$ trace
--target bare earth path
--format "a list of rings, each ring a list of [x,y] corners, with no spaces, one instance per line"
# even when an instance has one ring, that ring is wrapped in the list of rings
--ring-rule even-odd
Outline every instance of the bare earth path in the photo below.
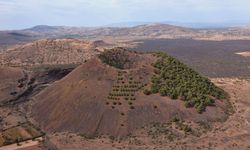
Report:
[[[40,137],[33,141],[34,140],[23,141],[25,142],[20,142],[20,145],[14,144],[9,145],[1,147],[0,146],[0,150],[26,150],[26,148],[34,147],[32,148],[34,150],[40,150],[36,148],[35,147],[35,146],[39,145],[39,140],[42,140],[42,137]]]

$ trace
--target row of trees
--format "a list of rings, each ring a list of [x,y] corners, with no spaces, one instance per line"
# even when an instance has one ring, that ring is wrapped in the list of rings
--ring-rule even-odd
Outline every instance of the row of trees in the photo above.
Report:
[[[215,99],[222,99],[226,97],[226,93],[221,89],[217,87],[207,78],[203,77],[193,70],[185,65],[174,58],[164,53],[157,53],[158,59],[153,65],[156,69],[155,74],[152,78],[152,85],[150,90],[145,90],[144,93],[147,94],[155,93],[159,93],[163,96],[168,96],[175,99],[179,98],[185,101],[185,107],[195,107],[199,113],[203,112],[208,105],[213,105]]]

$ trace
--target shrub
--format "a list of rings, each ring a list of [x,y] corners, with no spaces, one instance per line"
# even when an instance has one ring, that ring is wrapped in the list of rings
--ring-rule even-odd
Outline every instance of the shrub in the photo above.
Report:
[[[187,132],[185,133],[190,132],[192,131],[192,128],[187,125],[186,124],[183,128],[184,132]]]
[[[15,91],[13,92],[11,92],[10,95],[16,95],[18,93]]]
[[[130,100],[136,100],[136,98],[130,98]]]
[[[173,122],[179,122],[180,121],[175,115],[172,119]]]
[[[151,91],[147,89],[146,89],[142,92],[146,95],[150,95],[151,93]]]

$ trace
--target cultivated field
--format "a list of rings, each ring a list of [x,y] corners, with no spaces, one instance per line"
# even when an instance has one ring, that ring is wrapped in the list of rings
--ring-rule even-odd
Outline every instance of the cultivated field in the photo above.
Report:
[[[235,53],[244,51],[248,51],[250,46],[250,41],[245,40],[237,41],[238,40],[230,41],[206,41],[202,40],[202,41],[197,40],[185,39],[175,39],[171,40],[165,39],[157,39],[153,40],[141,40],[136,48],[132,48],[141,51],[163,51],[168,53],[168,54],[177,58],[197,71],[207,76],[212,77],[248,77],[250,73],[250,57],[243,57]]]

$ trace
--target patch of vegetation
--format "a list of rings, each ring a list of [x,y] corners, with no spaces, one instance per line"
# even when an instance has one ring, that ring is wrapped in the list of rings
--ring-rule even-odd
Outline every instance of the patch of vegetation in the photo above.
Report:
[[[98,137],[95,135],[90,135],[81,133],[78,135],[86,139],[94,139]]]
[[[181,129],[179,130],[182,130],[186,133],[188,133],[192,132],[192,129],[189,125],[185,124],[181,121],[177,121],[176,123],[175,121],[176,125]]]
[[[168,96],[172,99],[176,99],[178,98],[182,99],[185,103],[185,107],[195,107],[200,114],[205,110],[206,106],[213,105],[216,99],[222,99],[226,98],[227,94],[223,90],[216,86],[207,78],[203,77],[193,70],[174,58],[164,53],[157,53],[158,59],[153,65],[157,70],[155,75],[151,79],[152,84],[150,90],[143,90],[146,95],[150,93],[159,93],[163,96]]]
[[[150,95],[151,93],[151,91],[147,89],[146,89],[142,92],[146,95]]]
[[[136,96],[135,92],[139,91],[143,86],[141,80],[133,76],[132,71],[130,72],[120,70],[119,72],[118,70],[117,81],[122,81],[120,82],[115,82],[115,83],[112,87],[112,88],[107,97],[106,105],[113,104],[113,106],[116,105],[122,105],[124,104],[120,101],[123,100],[128,102],[126,102],[128,105],[125,104],[124,107],[126,107],[126,106],[131,109],[132,109],[136,108],[132,105],[135,103],[131,102],[136,100]],[[111,108],[113,108],[112,106]]]
[[[103,62],[111,66],[115,67],[119,69],[124,69],[129,66],[130,63],[128,54],[127,54],[126,50],[122,48],[118,48],[118,49],[107,50],[100,54],[99,57]]]
[[[201,128],[207,131],[211,131],[212,129],[212,127],[210,123],[206,121],[199,121],[198,123]]]
[[[134,103],[130,102],[127,104],[131,105]]]
[[[18,93],[15,91],[13,92],[11,92],[10,95],[16,95]]]
[[[176,137],[176,136],[169,127],[165,124],[157,123],[153,123],[148,132],[148,135],[152,137],[152,139],[156,139],[163,136],[163,138],[170,140],[168,141],[173,141]]]

